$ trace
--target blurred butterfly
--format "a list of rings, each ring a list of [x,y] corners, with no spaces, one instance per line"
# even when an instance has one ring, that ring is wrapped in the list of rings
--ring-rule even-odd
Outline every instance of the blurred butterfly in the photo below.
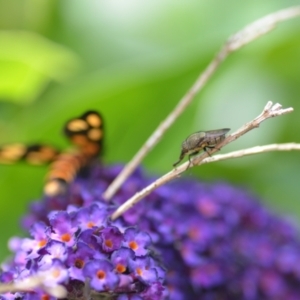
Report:
[[[85,167],[97,157],[101,153],[103,145],[103,119],[99,113],[91,110],[76,118],[69,120],[64,127],[64,133],[77,148],[66,151],[60,151],[53,147],[41,144],[35,144],[27,146],[22,144],[13,144],[0,147],[0,163],[14,163],[22,160],[35,165],[50,163],[50,169],[47,175],[44,191],[47,196],[54,196],[64,193],[69,183],[73,181],[75,177],[81,169]]]

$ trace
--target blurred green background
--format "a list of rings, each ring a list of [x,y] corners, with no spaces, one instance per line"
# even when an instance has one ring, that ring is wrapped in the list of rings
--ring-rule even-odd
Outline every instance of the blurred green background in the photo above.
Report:
[[[127,162],[188,89],[229,36],[254,20],[279,9],[298,4],[300,1],[216,0],[212,1],[170,0],[85,1],[25,0],[0,0],[0,144],[15,142],[45,142],[61,148],[67,147],[68,143],[61,133],[64,121],[89,109],[97,109],[105,116],[106,134],[104,161],[108,163]],[[271,143],[300,142],[300,18],[281,23],[276,30],[235,53],[224,63],[205,88],[177,121],[143,163],[149,173],[158,175],[170,170],[179,155],[181,142],[193,131],[230,127],[233,131],[259,114],[268,100],[281,103],[285,107],[294,107],[294,113],[266,121],[259,129],[251,132],[225,148],[222,152]],[[189,177],[196,176],[205,180],[223,180],[245,187],[262,198],[264,202],[278,212],[300,219],[299,152],[276,152],[205,165],[187,172],[184,176]],[[25,212],[30,201],[41,196],[43,181],[47,168],[21,165],[0,165],[0,215],[1,237],[0,258],[7,256],[7,241],[11,235],[21,234],[19,219]]]

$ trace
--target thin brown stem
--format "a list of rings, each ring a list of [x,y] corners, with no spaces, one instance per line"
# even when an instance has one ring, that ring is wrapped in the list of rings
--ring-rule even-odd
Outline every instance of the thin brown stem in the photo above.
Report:
[[[59,284],[51,286],[47,286],[44,284],[47,277],[47,271],[46,271],[42,274],[33,276],[25,278],[19,281],[2,284],[0,284],[0,293],[12,292],[18,292],[31,291],[35,289],[39,289],[43,290],[48,294],[56,298],[66,298],[67,296],[67,292],[66,288],[62,285]]]

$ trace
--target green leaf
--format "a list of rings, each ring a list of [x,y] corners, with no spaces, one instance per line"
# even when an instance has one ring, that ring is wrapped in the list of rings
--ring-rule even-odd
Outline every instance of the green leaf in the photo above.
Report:
[[[64,47],[53,42],[35,33],[24,31],[0,31],[0,100],[22,103],[26,103],[34,101],[43,90],[50,80],[62,82],[70,77],[79,68],[79,60],[75,54]]]

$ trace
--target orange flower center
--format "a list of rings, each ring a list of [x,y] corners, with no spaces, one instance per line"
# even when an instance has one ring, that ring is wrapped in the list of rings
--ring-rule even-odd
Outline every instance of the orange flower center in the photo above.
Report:
[[[88,229],[89,228],[93,228],[95,225],[95,223],[91,221],[90,220],[87,224]]]
[[[191,239],[195,240],[199,238],[199,230],[195,228],[190,228],[188,232],[188,235]]]
[[[64,242],[69,242],[71,239],[71,235],[68,233],[64,233],[66,234],[61,235],[61,240]]]
[[[116,269],[116,270],[118,273],[122,273],[125,272],[126,269],[124,265],[120,264],[117,264]]]
[[[129,241],[129,247],[133,250],[137,250],[138,249],[138,245],[135,241],[131,241],[130,243]]]
[[[40,240],[38,243],[38,247],[41,248],[45,246],[47,242],[45,239],[44,240]]]
[[[56,269],[52,270],[52,276],[55,278],[59,277],[60,273],[60,270],[59,269]]]
[[[113,244],[111,240],[105,240],[105,245],[110,248],[112,248]]]
[[[76,259],[75,263],[75,267],[79,269],[82,269],[84,265],[84,261],[80,259]]]
[[[104,279],[106,277],[106,273],[102,270],[98,270],[100,271],[97,271],[97,277],[100,279]]]

